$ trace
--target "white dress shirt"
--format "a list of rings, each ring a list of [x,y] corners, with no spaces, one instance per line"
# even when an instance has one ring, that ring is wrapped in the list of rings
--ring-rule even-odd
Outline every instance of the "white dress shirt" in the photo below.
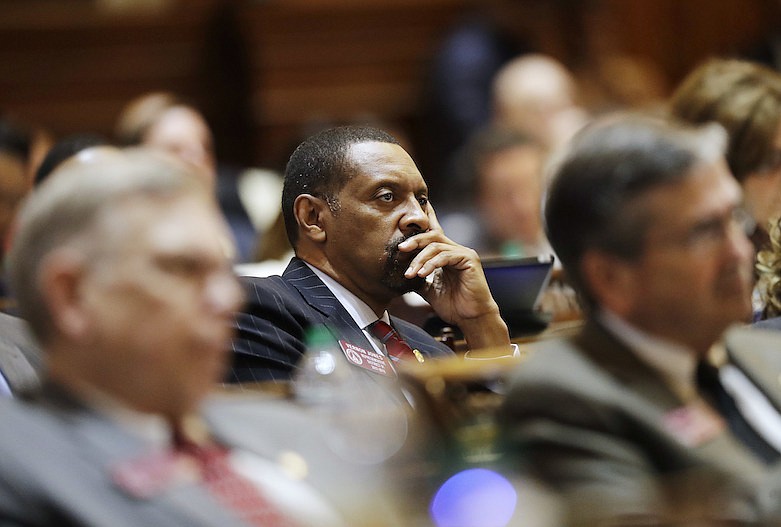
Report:
[[[13,395],[9,385],[7,382],[1,371],[0,374],[0,397],[13,397]]]
[[[378,317],[368,305],[347,289],[332,278],[318,269],[305,262],[306,264],[334,295],[350,315],[355,322],[362,330],[364,334],[372,345],[375,351],[383,355],[387,356],[384,344],[370,333],[368,327],[379,319],[382,320],[390,325],[390,320],[388,312],[384,311],[381,317]]]
[[[697,391],[695,380],[695,371],[697,364],[697,357],[693,351],[679,344],[658,337],[645,332],[629,323],[608,310],[602,310],[597,316],[604,327],[623,343],[642,361],[661,375],[668,386],[684,401],[688,401],[696,397]]]

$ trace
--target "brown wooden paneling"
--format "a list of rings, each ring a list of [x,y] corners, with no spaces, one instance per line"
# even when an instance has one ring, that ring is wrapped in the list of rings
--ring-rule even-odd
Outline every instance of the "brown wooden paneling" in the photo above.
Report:
[[[194,100],[212,119],[221,140],[249,161],[263,165],[283,159],[308,122],[373,117],[399,129],[414,120],[428,64],[447,29],[474,1],[466,0],[172,0],[171,8],[157,13],[112,13],[97,9],[91,0],[3,0],[0,4],[0,108],[60,134],[89,131],[108,133],[123,103],[142,92],[155,89],[170,89]],[[672,81],[676,81],[705,56],[746,47],[777,23],[777,0],[554,0],[536,3],[537,7],[518,23],[529,29],[533,42],[574,66],[587,66],[601,55],[621,51],[647,59]],[[222,25],[215,30],[217,17]]]

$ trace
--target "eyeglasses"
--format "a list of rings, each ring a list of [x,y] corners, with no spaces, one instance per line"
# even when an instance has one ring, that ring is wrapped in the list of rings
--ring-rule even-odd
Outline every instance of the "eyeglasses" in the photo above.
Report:
[[[696,223],[683,234],[664,237],[659,245],[674,246],[693,251],[706,251],[722,246],[724,242],[728,240],[731,234],[738,232],[747,236],[751,235],[756,228],[756,223],[752,216],[742,207],[735,207],[725,215],[706,218]]]

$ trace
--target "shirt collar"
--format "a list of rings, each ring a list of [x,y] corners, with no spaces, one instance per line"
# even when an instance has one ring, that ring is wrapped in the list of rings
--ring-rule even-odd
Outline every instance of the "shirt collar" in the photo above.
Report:
[[[331,277],[308,263],[304,262],[328,288],[347,311],[359,327],[363,329],[379,319],[369,306],[346,288]],[[386,310],[379,318],[390,324],[389,316]]]
[[[660,374],[674,391],[683,399],[687,399],[696,392],[694,376],[697,363],[696,356],[689,348],[645,332],[608,310],[603,309],[596,315],[599,321],[606,329],[627,346],[638,358]]]
[[[74,390],[78,397],[85,405],[116,423],[119,427],[153,447],[162,449],[171,446],[173,436],[171,424],[161,415],[142,412],[133,409],[109,394],[90,385],[82,383],[74,387],[71,382],[68,390]]]
[[[7,381],[0,370],[0,397],[5,396],[9,397],[13,397],[13,393]]]

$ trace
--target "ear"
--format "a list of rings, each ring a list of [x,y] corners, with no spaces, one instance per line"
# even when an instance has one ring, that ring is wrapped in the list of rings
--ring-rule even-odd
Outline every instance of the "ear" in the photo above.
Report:
[[[585,253],[581,260],[581,272],[587,286],[599,305],[606,308],[620,316],[627,317],[632,313],[639,298],[639,277],[635,265],[631,262],[603,252],[591,250]]]
[[[69,251],[60,251],[49,255],[41,267],[41,290],[55,326],[62,334],[72,338],[77,338],[84,334],[89,325],[89,317],[85,310],[83,290],[83,280],[86,273],[84,257]]]
[[[307,238],[316,243],[323,243],[327,239],[324,219],[326,214],[330,216],[332,214],[325,200],[309,194],[301,194],[295,199],[293,207],[295,217],[297,222],[300,235]]]

